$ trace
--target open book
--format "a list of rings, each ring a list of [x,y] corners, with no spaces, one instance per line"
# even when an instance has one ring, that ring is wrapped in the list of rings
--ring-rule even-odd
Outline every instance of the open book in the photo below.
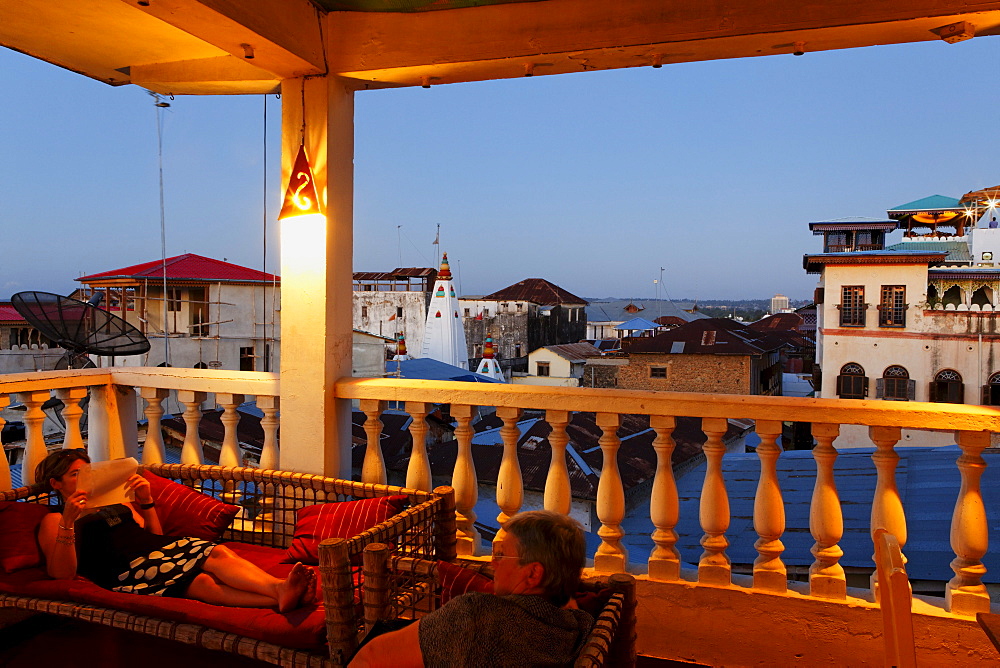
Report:
[[[88,492],[88,507],[98,507],[129,502],[133,500],[134,495],[125,491],[124,484],[137,471],[138,463],[135,458],[128,458],[97,462],[85,466],[80,470],[77,488]]]

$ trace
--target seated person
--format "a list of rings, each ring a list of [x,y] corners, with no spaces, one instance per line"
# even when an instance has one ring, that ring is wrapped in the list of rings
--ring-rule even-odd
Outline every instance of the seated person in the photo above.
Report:
[[[362,647],[351,663],[351,667],[378,666],[408,667],[481,666],[560,666],[570,664],[582,646],[593,623],[592,616],[574,607],[571,597],[577,590],[585,560],[585,541],[582,528],[575,520],[551,511],[531,511],[517,514],[505,524],[506,535],[494,550],[493,558],[495,594],[468,593],[453,599],[439,609],[402,629],[376,637]]]
[[[297,562],[285,580],[275,578],[223,546],[197,538],[163,536],[149,482],[139,474],[132,475],[125,484],[126,490],[134,493],[135,503],[88,508],[87,491],[76,489],[80,470],[91,460],[83,449],[63,449],[51,453],[36,467],[35,478],[38,483],[46,483],[60,495],[63,504],[43,519],[38,532],[39,544],[44,552],[48,574],[55,579],[71,579],[80,574],[106,589],[137,594],[184,597],[224,606],[253,607],[277,607],[281,613],[312,603],[315,596],[315,573]]]

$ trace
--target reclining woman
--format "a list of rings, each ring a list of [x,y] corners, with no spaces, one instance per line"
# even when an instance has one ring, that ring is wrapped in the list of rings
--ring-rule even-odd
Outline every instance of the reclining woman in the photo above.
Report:
[[[276,607],[282,613],[313,603],[315,596],[315,573],[297,562],[284,580],[272,576],[225,547],[199,538],[164,536],[148,480],[136,473],[126,481],[125,489],[134,493],[135,502],[94,508],[88,506],[88,492],[77,489],[80,470],[91,461],[83,449],[65,449],[51,453],[36,468],[35,481],[47,484],[61,496],[62,506],[44,518],[39,528],[38,539],[45,556],[48,575],[56,579],[71,579],[80,574],[104,588],[129,593],[190,598],[222,606],[253,607]]]

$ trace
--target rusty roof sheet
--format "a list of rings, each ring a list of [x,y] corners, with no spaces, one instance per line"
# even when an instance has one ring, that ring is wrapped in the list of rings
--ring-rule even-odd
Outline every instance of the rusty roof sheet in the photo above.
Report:
[[[747,325],[752,329],[758,331],[767,331],[771,330],[782,331],[797,331],[803,322],[802,316],[796,313],[791,312],[787,313],[780,313],[768,316],[762,319]]]
[[[357,281],[364,280],[374,281],[383,280],[392,280],[416,278],[435,278],[437,274],[437,270],[430,268],[398,268],[394,269],[390,272],[353,272],[353,280]]]
[[[545,346],[545,349],[553,352],[567,360],[573,361],[602,356],[602,351],[590,343],[584,342],[578,343]]]
[[[753,330],[746,325],[733,320],[721,318],[709,318],[694,321],[655,336],[629,339],[623,339],[623,350],[629,354],[653,353],[741,355],[755,355],[778,349],[785,341],[770,334]]]
[[[544,279],[538,278],[528,278],[484,297],[483,300],[509,301],[524,301],[541,305],[570,304],[587,305],[587,301]]]

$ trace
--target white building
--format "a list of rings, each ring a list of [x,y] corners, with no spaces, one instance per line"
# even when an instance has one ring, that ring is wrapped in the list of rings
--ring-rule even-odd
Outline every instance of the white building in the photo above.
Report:
[[[353,277],[353,329],[371,333],[395,341],[400,333],[413,342],[422,342],[429,301],[437,270],[430,268],[397,268],[389,272],[354,272]]]
[[[584,374],[586,364],[589,359],[602,357],[602,352],[589,342],[546,346],[532,351],[528,356],[528,375],[518,374],[511,379],[514,384],[579,387]]]
[[[902,211],[900,220],[848,224],[853,235],[863,235],[867,242],[878,236],[880,244],[866,244],[867,250],[856,250],[849,244],[840,244],[843,224],[833,222],[811,223],[812,231],[826,235],[825,248],[841,246],[844,250],[804,256],[805,271],[821,275],[817,295],[818,334],[817,357],[822,376],[818,397],[1000,405],[1000,267],[992,258],[1000,259],[1000,229],[974,226],[981,213],[972,204],[936,195],[889,211],[890,215]],[[952,433],[904,431],[902,445],[943,445],[955,443]],[[866,429],[843,426],[837,446],[872,446]],[[907,232],[902,242],[885,248],[870,248],[881,245],[882,231],[898,226]],[[953,235],[941,230],[949,212],[966,218]],[[936,221],[932,234],[926,234],[927,220]]]

